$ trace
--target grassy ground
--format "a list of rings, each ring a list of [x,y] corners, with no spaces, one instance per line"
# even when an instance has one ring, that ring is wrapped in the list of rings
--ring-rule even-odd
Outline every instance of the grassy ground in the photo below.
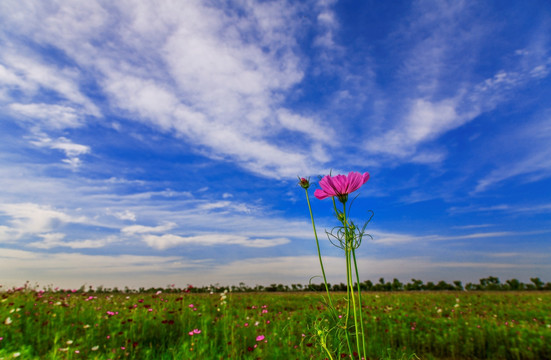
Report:
[[[321,295],[314,293],[255,293],[215,294],[160,293],[102,294],[65,291],[51,292],[22,290],[0,294],[0,359],[287,359],[325,359],[313,336],[315,332],[312,323],[331,328]],[[391,358],[410,358],[415,354],[422,359],[551,359],[551,292],[400,292],[396,293],[363,293],[364,319],[370,359]],[[334,346],[335,358],[349,358],[345,346]],[[335,299],[341,299],[337,311],[345,314],[344,294],[337,294]]]

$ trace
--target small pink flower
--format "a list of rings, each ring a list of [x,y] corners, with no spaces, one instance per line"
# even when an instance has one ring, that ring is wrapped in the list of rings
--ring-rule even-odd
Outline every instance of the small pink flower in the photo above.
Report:
[[[200,334],[201,332],[201,330],[197,329],[195,329],[193,330],[189,332],[188,331],[188,335],[193,336],[193,335]]]
[[[343,203],[347,201],[349,194],[357,190],[369,180],[370,175],[366,171],[363,175],[357,172],[351,172],[347,175],[338,175],[334,176],[328,175],[323,178],[319,183],[321,189],[317,189],[314,193],[315,197],[321,200],[330,197],[336,196]]]
[[[262,341],[266,338],[265,337],[264,335],[260,335],[256,337],[256,341]]]

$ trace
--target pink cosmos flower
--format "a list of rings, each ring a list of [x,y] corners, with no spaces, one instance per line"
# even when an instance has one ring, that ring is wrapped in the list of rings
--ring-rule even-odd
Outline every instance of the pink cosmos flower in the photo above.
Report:
[[[334,176],[328,175],[323,178],[319,183],[321,189],[317,189],[314,193],[315,197],[321,200],[330,197],[336,196],[343,203],[347,201],[349,194],[357,190],[368,181],[370,176],[367,172],[362,175],[358,172],[351,172],[347,175],[338,175]]]
[[[265,336],[264,335],[260,335],[256,337],[256,341],[261,341],[265,339]]]
[[[202,331],[198,329],[194,329],[194,330],[188,332],[189,335],[192,336],[198,334],[202,333],[200,332]]]

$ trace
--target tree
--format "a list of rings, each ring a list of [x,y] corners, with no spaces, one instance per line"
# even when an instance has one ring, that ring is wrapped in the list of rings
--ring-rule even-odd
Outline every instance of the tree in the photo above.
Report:
[[[454,290],[455,288],[451,285],[442,280],[441,281],[440,280],[436,286],[435,285],[435,290]]]
[[[426,290],[431,291],[435,290],[435,286],[436,287],[434,283],[430,281],[428,282],[427,283],[427,284],[423,286],[423,290]]]
[[[394,278],[392,283],[391,286],[391,290],[394,291],[400,291],[404,290],[404,286],[398,279]]]
[[[455,286],[455,290],[459,291],[463,291],[464,289],[461,281],[459,281],[457,280],[453,282]]]
[[[519,290],[523,290],[524,288],[524,284],[522,283],[517,279],[511,279],[506,281],[507,286],[509,290],[517,291]]]
[[[371,291],[373,287],[373,283],[369,280],[367,280],[363,282],[366,291]]]
[[[499,278],[491,276],[490,277],[481,279],[479,280],[480,284],[480,288],[483,290],[500,290],[501,288],[500,282]]]
[[[541,278],[538,277],[534,278],[530,278],[530,279],[534,285],[535,289],[538,290],[543,290],[544,284],[540,279]]]
[[[423,286],[423,281],[412,278],[411,281],[413,282],[406,285],[406,290],[415,291],[419,291],[423,289],[424,285]]]

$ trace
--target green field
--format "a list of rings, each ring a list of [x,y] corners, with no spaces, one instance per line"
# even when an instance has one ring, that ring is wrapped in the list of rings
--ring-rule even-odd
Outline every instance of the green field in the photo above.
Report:
[[[218,291],[211,294],[173,293],[109,293],[62,291],[40,291],[21,289],[0,293],[0,359],[292,359],[325,359],[316,341],[312,324],[328,325],[321,295],[316,293],[227,293],[224,299]],[[413,354],[422,359],[551,359],[551,292],[452,292],[423,292],[363,293],[362,298],[369,359],[410,358]],[[350,358],[344,348],[336,349],[336,358]],[[344,314],[345,306],[341,300],[338,310]],[[336,294],[334,299],[344,299],[344,294]]]

